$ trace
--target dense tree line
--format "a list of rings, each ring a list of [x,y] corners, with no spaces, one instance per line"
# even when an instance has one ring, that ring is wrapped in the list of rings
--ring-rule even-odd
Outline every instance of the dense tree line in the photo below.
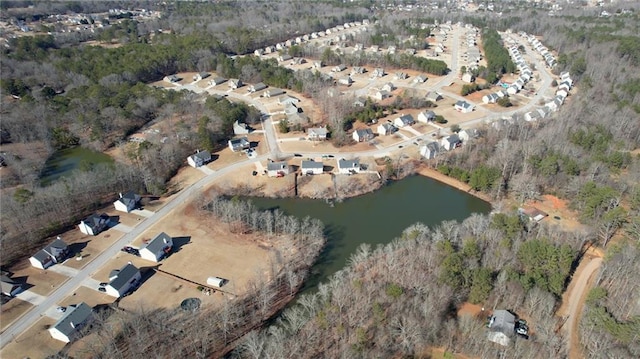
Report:
[[[516,71],[516,67],[510,57],[509,53],[505,47],[503,46],[502,39],[496,30],[492,29],[484,29],[482,33],[482,45],[487,63],[487,68],[489,72],[486,79],[489,83],[493,83],[500,79],[503,74],[509,73],[513,73]]]
[[[406,229],[401,237],[387,245],[374,248],[363,244],[350,260],[350,265],[333,276],[330,281],[320,285],[317,292],[303,295],[295,305],[285,310],[276,323],[263,330],[250,333],[233,353],[241,358],[288,357],[341,357],[416,356],[431,347],[443,346],[448,353],[462,352],[474,356],[501,356],[535,358],[542,356],[561,357],[566,354],[563,340],[556,335],[553,314],[558,299],[547,289],[543,289],[545,278],[540,276],[528,287],[510,274],[514,267],[535,277],[538,270],[554,272],[561,267],[557,280],[562,286],[583,239],[542,227],[526,233],[519,224],[515,229],[515,235],[506,227],[488,217],[474,215],[462,223],[445,222],[432,230],[418,223]],[[517,340],[508,347],[500,347],[486,341],[485,317],[456,316],[457,306],[473,297],[489,310],[507,308],[529,318],[529,322],[536,334],[528,340]],[[567,243],[565,247],[554,244],[559,241]]]

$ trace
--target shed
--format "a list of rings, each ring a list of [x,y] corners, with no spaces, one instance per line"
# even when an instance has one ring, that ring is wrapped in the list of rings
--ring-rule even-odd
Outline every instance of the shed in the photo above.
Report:
[[[224,279],[219,277],[208,277],[207,282],[207,284],[212,286],[220,288],[221,287],[225,284],[226,284],[227,280]]]

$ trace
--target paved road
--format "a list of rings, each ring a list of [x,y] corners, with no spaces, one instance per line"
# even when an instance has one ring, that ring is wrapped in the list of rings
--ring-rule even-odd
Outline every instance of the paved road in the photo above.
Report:
[[[265,160],[269,155],[265,155],[233,164],[201,179],[192,185],[184,189],[163,207],[150,217],[144,220],[121,238],[97,256],[75,275],[56,289],[38,305],[33,308],[7,328],[0,337],[0,349],[8,343],[31,326],[44,315],[47,311],[72,293],[92,275],[118,254],[122,247],[130,244],[145,231],[193,196],[201,193],[202,189],[210,184],[218,178],[247,164]]]

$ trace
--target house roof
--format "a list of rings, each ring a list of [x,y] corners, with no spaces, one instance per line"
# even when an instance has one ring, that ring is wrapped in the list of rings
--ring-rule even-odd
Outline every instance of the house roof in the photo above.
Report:
[[[305,160],[301,162],[301,168],[304,169],[321,169],[323,168],[323,164],[322,162],[318,162],[311,160]]]
[[[282,161],[278,162],[269,162],[267,165],[267,170],[270,171],[274,171],[286,169],[288,165],[287,164],[286,162]]]
[[[509,312],[505,310],[497,310],[492,314],[493,321],[489,328],[493,332],[501,332],[505,334],[510,335],[514,333],[515,327],[515,316]]]
[[[169,235],[164,232],[161,233],[157,235],[157,236],[147,243],[147,245],[140,249],[146,249],[152,252],[153,253],[158,253],[166,247],[168,243],[172,243],[172,239]]]
[[[455,106],[464,108],[468,108],[472,107],[472,105],[466,101],[460,100],[456,102]]]
[[[358,159],[349,160],[341,159],[338,162],[338,167],[341,168],[358,168],[360,167],[360,163]]]
[[[56,329],[68,337],[78,330],[78,326],[87,321],[92,314],[92,308],[85,303],[82,302],[76,305],[71,305],[68,307],[66,313],[51,327]]]
[[[119,270],[115,270],[110,273],[110,278],[114,278],[110,281],[109,286],[110,286],[118,291],[128,284],[131,280],[133,278],[139,273],[139,269],[129,263],[125,265]],[[115,275],[115,278],[112,277]]]
[[[395,130],[397,128],[392,124],[387,122],[379,125],[379,126],[383,127],[387,132]]]
[[[426,146],[429,150],[433,152],[436,151],[436,152],[439,151],[439,144],[436,142],[434,141],[427,144],[426,145]]]
[[[1,275],[1,280],[0,285],[2,293],[11,293],[16,287],[21,286],[21,283],[17,282],[8,276],[4,274]]]
[[[256,91],[263,89],[265,89],[267,86],[263,83],[262,82],[252,85],[253,89]]]
[[[68,245],[64,242],[58,237],[58,238],[48,245],[33,255],[32,257],[36,259],[41,262],[45,262],[48,258],[52,257],[58,257],[63,253],[68,250]]]
[[[209,151],[205,150],[201,151],[200,151],[192,155],[192,157],[199,158],[204,161],[210,160],[211,159],[211,155]]]
[[[452,135],[446,137],[443,139],[451,144],[454,144],[460,142],[460,139],[458,135],[456,134],[452,134]]]
[[[109,219],[109,218],[110,217],[105,214],[97,215],[99,214],[93,214],[83,220],[83,222],[87,225],[92,228],[100,228],[100,227],[105,225]]]
[[[309,135],[322,136],[326,136],[328,132],[327,128],[325,127],[318,127],[316,128],[308,128],[307,131]]]
[[[131,191],[130,191],[120,195],[122,196],[117,200],[128,206],[133,205],[137,202],[138,198],[138,197],[135,192]]]
[[[432,100],[436,101],[441,98],[442,98],[442,95],[440,93],[433,91],[431,91],[427,93],[426,97],[428,100]]]
[[[367,128],[365,129],[359,129],[355,131],[357,133],[358,137],[362,137],[368,135],[373,135],[373,133],[371,129]]]
[[[407,125],[412,124],[415,122],[412,115],[408,114],[406,114],[399,117],[400,121],[402,121],[403,124]]]
[[[242,138],[233,139],[229,140],[229,142],[232,146],[236,146],[240,145],[241,146],[245,145],[249,143],[248,139],[246,137],[242,137]]]

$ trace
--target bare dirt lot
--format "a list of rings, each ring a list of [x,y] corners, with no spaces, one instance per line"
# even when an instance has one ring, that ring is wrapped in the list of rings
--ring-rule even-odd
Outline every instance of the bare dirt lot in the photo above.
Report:
[[[13,341],[6,345],[0,352],[0,357],[5,358],[44,358],[57,353],[66,345],[63,342],[53,339],[47,329],[56,322],[55,320],[44,316],[25,332],[20,335]]]
[[[3,331],[6,327],[23,314],[32,308],[32,305],[28,302],[21,300],[17,298],[13,298],[8,302],[2,305],[0,309],[1,311],[1,328]]]

